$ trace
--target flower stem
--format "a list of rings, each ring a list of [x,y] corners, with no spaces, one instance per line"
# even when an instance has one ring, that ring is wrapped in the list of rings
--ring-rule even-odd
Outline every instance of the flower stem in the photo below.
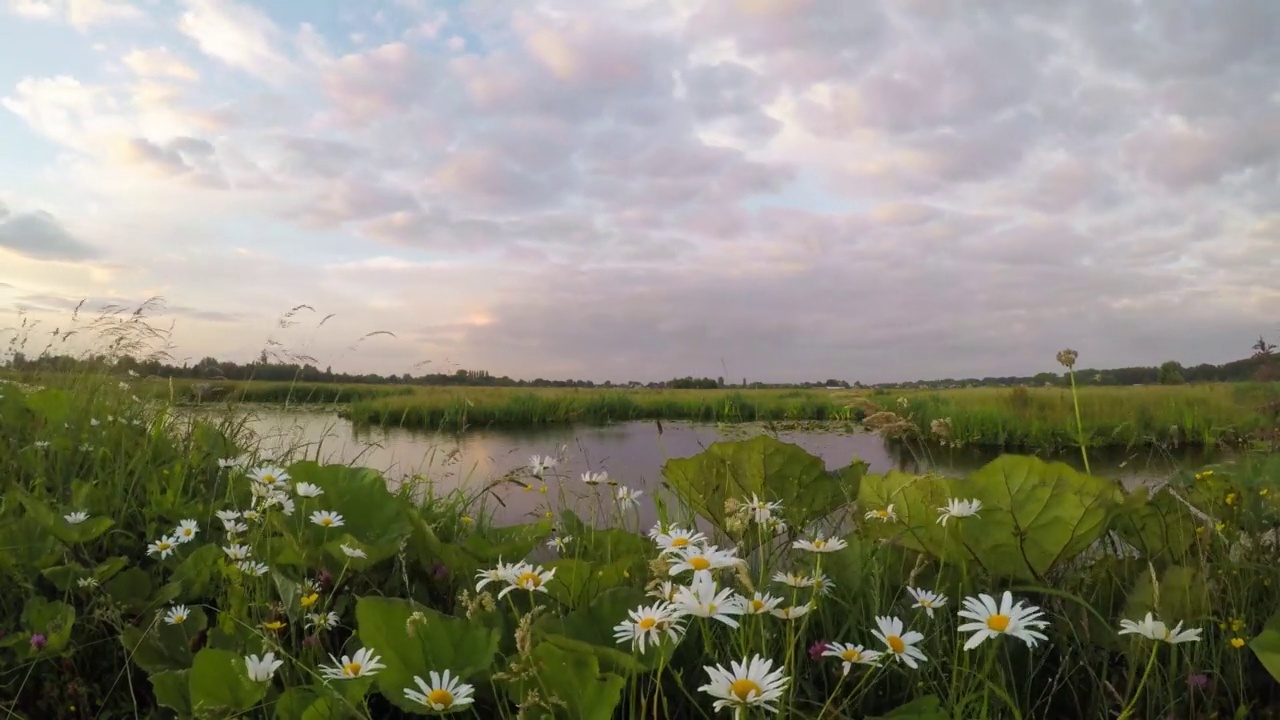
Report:
[[[1143,674],[1132,698],[1118,717],[1118,720],[1128,720],[1132,715],[1133,710],[1141,694],[1154,666],[1159,648],[1159,643],[1153,643],[1152,651]]]
[[[1074,410],[1077,428],[1077,436],[1082,455],[1085,470],[1087,474],[1091,474],[1086,444],[1083,429],[1081,415],[1079,406],[1077,388],[1074,374],[1074,370],[1069,368],[1068,373],[1070,379]]]

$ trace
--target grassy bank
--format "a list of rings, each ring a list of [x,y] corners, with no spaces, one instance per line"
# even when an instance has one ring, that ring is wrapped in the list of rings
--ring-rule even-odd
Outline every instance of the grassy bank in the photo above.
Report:
[[[405,385],[350,384],[271,381],[240,381],[173,379],[146,379],[137,383],[137,393],[146,399],[185,404],[197,403],[201,404],[216,403],[229,404],[248,403],[299,404],[344,404],[375,399],[413,395],[414,387]]]
[[[800,421],[807,420],[859,420],[865,405],[857,391],[799,390],[687,390],[527,389],[446,387],[442,388],[417,388],[409,395],[353,402],[342,414],[355,422],[417,429],[455,431],[471,428],[506,426],[534,426],[577,423],[594,424],[640,420],[681,420],[707,422]]]
[[[694,457],[672,459],[641,497],[633,477],[592,485],[539,464],[519,480],[544,490],[537,521],[505,528],[486,522],[487,493],[438,492],[424,479],[421,500],[391,491],[377,471],[303,462],[280,469],[258,456],[234,415],[212,422],[186,419],[161,402],[139,402],[113,378],[84,378],[45,390],[0,384],[0,571],[0,706],[15,717],[100,718],[147,717],[406,718],[448,708],[462,717],[588,719],[770,717],[792,720],[882,716],[919,719],[1280,717],[1280,545],[1265,538],[1280,525],[1280,457],[1252,453],[1227,466],[1183,469],[1158,493],[1126,493],[1113,482],[1029,457],[1006,456],[964,478],[868,473],[857,463],[830,474],[821,459],[769,437],[714,445]],[[752,658],[775,671],[717,681],[706,669]],[[659,497],[664,535],[637,526],[633,501]],[[1021,605],[972,620],[957,611],[1008,591]],[[432,676],[447,670],[465,686],[442,687]],[[761,707],[753,689],[767,692],[775,713]],[[938,508],[963,500],[941,524]]]
[[[1235,444],[1276,429],[1276,418],[1264,407],[1280,398],[1280,384],[1234,383],[1226,384],[1119,387],[1082,387],[1078,392],[1081,419],[1088,447],[1129,447],[1155,444],[1192,445]],[[904,420],[922,437],[963,445],[1047,449],[1078,445],[1075,410],[1070,388],[973,388],[873,395],[869,398],[884,411]],[[894,418],[879,418],[880,422],[892,422]]]

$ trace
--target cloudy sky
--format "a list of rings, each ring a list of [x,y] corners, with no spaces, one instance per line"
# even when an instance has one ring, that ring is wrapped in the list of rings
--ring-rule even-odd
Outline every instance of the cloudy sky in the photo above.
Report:
[[[693,374],[771,380],[837,378],[871,381],[1049,371],[1060,347],[1076,347],[1085,366],[1224,361],[1244,356],[1259,333],[1280,333],[1280,7],[1272,0],[472,0],[462,1],[0,0],[0,304],[54,328],[83,297],[91,308],[164,296],[178,357],[250,358],[270,340],[343,369],[402,373],[413,368],[485,368],[496,374],[626,380]],[[298,326],[279,328],[279,315],[302,302]]]

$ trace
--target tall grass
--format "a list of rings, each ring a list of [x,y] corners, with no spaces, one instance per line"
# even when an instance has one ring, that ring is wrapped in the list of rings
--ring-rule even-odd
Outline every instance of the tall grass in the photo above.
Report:
[[[1079,387],[1073,397],[1072,389],[1046,388],[977,388],[911,393],[872,397],[886,410],[907,418],[924,437],[937,437],[936,422],[949,427],[951,443],[1005,448],[1130,447],[1158,444],[1204,446],[1241,443],[1269,429],[1273,423],[1262,408],[1280,394],[1280,383],[1240,383],[1173,386],[1112,387]]]

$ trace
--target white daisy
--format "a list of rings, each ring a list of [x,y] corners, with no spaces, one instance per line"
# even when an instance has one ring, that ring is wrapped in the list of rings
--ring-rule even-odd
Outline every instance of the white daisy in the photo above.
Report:
[[[768,525],[772,522],[776,515],[782,511],[782,506],[780,502],[766,502],[753,493],[751,499],[744,504],[752,519],[757,523],[763,525]]]
[[[620,507],[625,510],[634,507],[638,504],[639,497],[643,495],[643,491],[639,490],[635,490],[624,486],[617,489],[616,495],[616,499]]]
[[[771,613],[777,609],[783,601],[781,598],[772,595],[755,592],[750,600],[746,600],[745,607],[746,613],[756,615],[760,614]]]
[[[648,591],[648,595],[668,602],[672,601],[676,593],[680,586],[675,585],[669,581],[662,581]]]
[[[251,681],[263,683],[271,680],[276,670],[283,664],[283,660],[276,659],[273,652],[267,652],[260,658],[256,655],[248,655],[244,658],[248,677]]]
[[[629,618],[615,626],[614,635],[617,643],[630,643],[634,649],[638,649],[642,654],[646,649],[646,643],[654,647],[661,643],[664,637],[674,644],[680,641],[684,628],[680,621],[681,614],[669,603],[661,602],[650,606],[642,606],[628,612]]]
[[[945,507],[937,508],[939,515],[937,522],[945,527],[948,520],[952,518],[961,519],[971,517],[978,517],[978,513],[982,507],[982,503],[979,499],[963,500],[953,498],[949,500]]]
[[[1022,601],[1014,603],[1011,592],[1005,591],[999,603],[990,595],[980,594],[976,597],[966,597],[962,602],[963,608],[957,616],[974,621],[958,626],[957,631],[974,633],[964,645],[964,650],[971,650],[990,638],[1006,635],[1014,637],[1033,647],[1041,640],[1047,640],[1047,636],[1037,631],[1047,626],[1048,622],[1040,619],[1044,614],[1037,606],[1024,606]]]
[[[310,517],[312,523],[325,528],[340,527],[344,525],[344,520],[342,515],[331,511],[314,511]]]
[[[63,516],[64,520],[69,524],[76,525],[81,523],[88,519],[89,516],[87,512],[81,511],[75,511]]]
[[[928,617],[932,618],[935,610],[946,606],[948,600],[947,596],[943,595],[927,590],[907,587],[907,591],[915,599],[915,603],[910,607],[916,607],[924,609]]]
[[[567,547],[567,543],[572,540],[572,536],[559,536],[550,539],[546,542],[547,547],[558,552],[564,552]]]
[[[239,561],[234,564],[243,573],[259,577],[265,574],[269,571],[269,567],[265,563],[252,561]]]
[[[609,483],[609,476],[606,470],[598,473],[584,472],[581,477],[581,481],[585,484],[590,485],[606,484]]]
[[[228,469],[237,467],[241,464],[239,458],[231,457],[223,458],[218,459],[217,463],[220,469]]]
[[[510,584],[497,594],[499,599],[516,589],[521,589],[533,592],[547,592],[546,585],[554,576],[556,569],[545,570],[540,566],[526,565],[521,568],[520,572],[513,577],[507,578]]]
[[[719,569],[731,567],[741,562],[732,550],[722,550],[715,546],[702,547],[694,545],[686,547],[676,552],[678,561],[669,568],[669,575],[674,576],[687,571],[692,571],[698,574],[707,573]]]
[[[380,656],[375,654],[373,648],[365,647],[356,652],[353,656],[342,656],[341,660],[330,654],[333,666],[320,665],[319,669],[323,678],[341,680],[369,676],[386,667],[380,660]]]
[[[99,581],[94,577],[85,577],[77,580],[77,587],[84,589],[93,588],[99,586]]]
[[[889,504],[886,508],[880,509],[873,509],[864,514],[864,519],[869,520],[877,520],[885,523],[896,522],[897,516],[894,508],[894,504]]]
[[[472,685],[461,682],[459,677],[451,675],[448,669],[441,674],[430,670],[428,674],[430,682],[426,682],[420,677],[415,675],[413,679],[420,691],[404,688],[404,695],[411,701],[418,703],[435,712],[446,713],[461,709],[473,703],[474,689]]]
[[[540,478],[555,467],[556,463],[555,458],[549,455],[545,456],[533,455],[530,459],[529,465],[531,474]]]
[[[849,546],[846,541],[840,538],[832,538],[828,539],[819,534],[812,540],[798,540],[793,543],[793,548],[814,553],[827,553],[839,551]]]
[[[233,510],[220,510],[215,513],[219,520],[220,520],[225,524],[239,519],[241,515],[239,511]]]
[[[183,623],[189,618],[189,611],[185,605],[175,605],[168,610],[164,617],[164,623],[171,625],[178,625]]]
[[[367,559],[367,554],[364,550],[357,547],[354,547],[344,543],[340,546],[342,551],[347,557],[355,559]]]
[[[497,565],[490,569],[477,571],[476,576],[477,580],[476,593],[492,582],[503,582],[510,583],[530,566],[525,562],[504,563],[500,558]]]
[[[304,482],[300,482],[295,485],[294,491],[299,497],[310,498],[318,497],[324,493],[323,489],[318,486],[311,483]]]
[[[651,535],[655,543],[662,553],[666,553],[678,551],[690,546],[704,545],[708,540],[703,533],[695,531],[672,527]]]
[[[720,666],[705,666],[710,682],[698,689],[718,699],[712,704],[716,710],[731,709],[737,711],[757,707],[775,714],[778,710],[776,703],[781,699],[789,681],[782,668],[774,670],[771,661],[758,655],[742,662],[732,661],[728,670]]]
[[[320,630],[328,630],[338,626],[340,619],[336,612],[328,612],[326,613],[310,613],[306,615],[306,626]]]
[[[914,669],[918,667],[918,663],[927,661],[926,655],[913,645],[923,640],[924,635],[916,631],[904,632],[904,625],[900,618],[892,617],[881,617],[877,616],[876,621],[878,629],[872,634],[886,645],[887,652],[899,661]]]
[[[160,559],[164,559],[174,552],[178,541],[174,537],[165,536],[149,544],[147,550],[147,555],[159,555]]]
[[[814,606],[810,604],[805,604],[775,609],[771,611],[772,615],[781,619],[788,620],[792,620],[800,617],[808,613]]]
[[[249,509],[242,512],[242,516],[244,520],[249,521],[256,521],[261,519],[261,513],[256,510]]]
[[[257,492],[285,487],[290,479],[289,473],[281,468],[273,466],[264,466],[254,469],[249,473],[249,477],[253,482],[252,488]]]
[[[801,574],[776,572],[771,580],[778,583],[801,589],[813,587],[815,582],[814,578]]]
[[[854,664],[873,665],[877,664],[881,655],[880,651],[868,650],[862,646],[845,643],[828,643],[821,656],[837,658],[842,661],[842,674],[847,675]]]
[[[739,623],[732,616],[743,614],[746,610],[745,600],[730,588],[717,589],[714,579],[708,574],[696,573],[690,586],[677,588],[672,603],[675,610],[682,615],[714,619],[731,627],[738,627]]]
[[[230,561],[239,561],[248,559],[252,553],[252,549],[248,545],[232,544],[222,548]]]
[[[193,541],[199,531],[199,527],[197,521],[193,519],[184,519],[178,524],[173,533],[173,537],[180,543],[187,543]]]
[[[1124,619],[1120,620],[1121,629],[1117,634],[1136,634],[1152,640],[1166,642],[1172,644],[1201,640],[1200,634],[1202,630],[1198,628],[1182,630],[1182,621],[1171,630],[1166,624],[1154,618],[1152,613],[1147,613],[1142,621],[1135,621]]]
[[[248,532],[248,526],[246,523],[235,520],[224,520],[223,521],[224,530],[228,535],[233,536]]]

